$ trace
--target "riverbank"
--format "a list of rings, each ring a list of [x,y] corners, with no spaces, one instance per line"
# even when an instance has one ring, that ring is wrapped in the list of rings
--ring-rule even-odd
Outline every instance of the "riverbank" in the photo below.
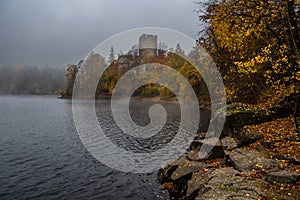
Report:
[[[160,96],[150,97],[134,96],[130,98],[132,99],[130,100],[144,100],[148,101],[163,102],[174,103],[178,103],[177,99],[175,98],[166,99],[162,99]],[[95,99],[102,100],[109,100],[111,99],[111,95],[100,95]],[[60,96],[57,98],[64,99],[72,99],[72,97],[70,96]]]
[[[172,98],[164,99],[163,98],[159,96],[151,97],[146,97],[138,96],[134,96],[130,98],[133,100],[145,100],[149,101],[162,102],[174,103],[178,103],[178,100],[176,98]]]

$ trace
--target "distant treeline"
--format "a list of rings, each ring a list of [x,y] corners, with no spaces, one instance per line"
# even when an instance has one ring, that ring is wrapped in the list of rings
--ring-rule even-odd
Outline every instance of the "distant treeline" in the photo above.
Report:
[[[45,67],[22,66],[18,65],[19,66],[6,66],[0,67],[0,93],[5,94],[58,94],[60,90],[64,88],[66,83],[65,78],[65,69]]]

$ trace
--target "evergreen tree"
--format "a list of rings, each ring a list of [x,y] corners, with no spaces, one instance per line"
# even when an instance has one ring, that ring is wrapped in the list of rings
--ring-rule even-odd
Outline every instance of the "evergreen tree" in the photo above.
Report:
[[[113,46],[111,46],[109,53],[109,64],[113,63],[115,60],[115,52]]]

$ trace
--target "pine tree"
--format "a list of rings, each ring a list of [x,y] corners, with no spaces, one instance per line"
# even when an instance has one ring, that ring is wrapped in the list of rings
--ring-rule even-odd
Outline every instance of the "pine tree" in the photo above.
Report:
[[[109,64],[113,63],[115,60],[115,52],[113,46],[111,46],[109,53]]]

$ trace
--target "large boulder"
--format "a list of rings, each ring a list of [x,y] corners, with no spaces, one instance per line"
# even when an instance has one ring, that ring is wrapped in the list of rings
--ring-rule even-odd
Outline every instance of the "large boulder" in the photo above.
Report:
[[[237,143],[238,147],[242,147],[253,143],[263,138],[263,135],[259,133],[255,132],[251,132],[244,129],[242,129],[235,131],[232,133],[232,137],[234,137],[237,141]]]
[[[187,164],[189,165],[180,166],[173,172],[171,176],[171,180],[175,182],[182,182],[179,180],[183,180],[185,181],[189,180],[193,173],[197,172],[202,169],[207,168],[213,167],[211,166],[201,162],[195,162],[197,163]]]
[[[188,159],[195,161],[207,160],[211,159],[220,158],[224,157],[224,151],[220,141],[218,138],[206,138],[208,139],[198,140],[194,140],[190,146],[190,148],[186,155]]]
[[[284,183],[288,184],[291,183],[295,183],[300,180],[300,174],[292,172],[282,170],[282,171],[271,172],[267,174],[265,180],[271,183],[276,182],[280,183]]]
[[[264,195],[264,191],[261,188],[263,182],[259,181],[253,181],[245,180],[243,176],[240,173],[240,172],[230,167],[225,168],[220,168],[206,174],[194,174],[192,178],[188,183],[188,188],[187,197],[191,197],[195,196],[195,199],[199,200],[232,199],[258,199],[259,197]]]
[[[252,169],[256,169],[258,170],[263,169],[267,170],[268,169],[274,168],[276,166],[280,164],[281,163],[272,159],[264,158],[262,154],[258,152],[247,150],[243,150],[242,148],[238,148],[231,152],[230,151],[226,152],[234,168],[247,174],[251,173]]]
[[[171,181],[171,176],[173,173],[178,167],[178,165],[169,165],[165,167],[159,169],[158,174],[158,178],[159,180],[162,184],[167,182]]]
[[[159,170],[158,175],[159,179],[162,184],[164,188],[168,189],[170,196],[179,197],[179,196],[183,196],[187,195],[185,194],[187,189],[187,183],[195,173],[199,173],[208,169],[214,170],[213,166],[210,165],[203,162],[199,162],[187,161],[183,164],[182,163],[182,158],[178,162],[176,161],[171,164],[173,164]]]
[[[234,138],[226,136],[227,137],[222,138],[221,141],[223,148],[227,150],[231,150],[237,148],[238,146],[238,142]]]
[[[199,190],[201,190],[208,182],[211,178],[212,177],[211,172],[212,171],[209,171],[205,173],[200,171],[201,172],[194,173],[189,181],[188,180],[187,186],[186,197],[192,199],[196,196],[198,195]]]
[[[271,121],[275,119],[287,117],[293,112],[289,108],[283,107],[272,107],[268,109],[262,110],[258,108],[253,108],[245,107],[240,104],[230,104],[225,107],[219,109],[212,115],[215,116],[211,119],[211,123],[215,131],[219,131],[222,126],[222,122],[225,118],[224,126],[222,130],[221,138],[227,135],[229,135],[236,130],[240,130],[242,128],[247,125],[254,125]]]

